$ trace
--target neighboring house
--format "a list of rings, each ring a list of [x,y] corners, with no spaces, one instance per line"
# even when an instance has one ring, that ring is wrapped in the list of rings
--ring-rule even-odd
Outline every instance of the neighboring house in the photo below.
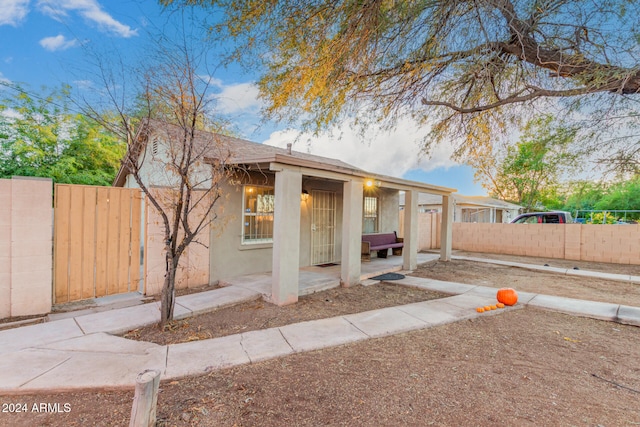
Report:
[[[415,209],[406,211],[403,262],[404,269],[416,269],[417,248],[417,211],[415,203],[419,192],[431,193],[449,200],[452,189],[367,172],[338,160],[270,146],[202,131],[197,135],[198,143],[211,148],[205,162],[210,164],[222,155],[230,156],[227,162],[242,171],[233,182],[226,182],[223,188],[228,197],[217,209],[218,216],[210,234],[208,283],[245,274],[272,272],[272,301],[281,305],[297,301],[299,267],[333,263],[341,263],[341,282],[346,286],[358,284],[361,273],[361,233],[393,232],[398,230],[399,192],[405,192]],[[138,131],[132,149],[147,160],[141,175],[147,186],[167,186],[168,182],[158,159],[162,158],[168,134],[177,130],[163,123],[152,122]],[[135,182],[126,170],[120,170],[114,186],[136,187]],[[443,234],[451,236],[451,220],[443,222]],[[442,256],[449,260],[451,248],[449,243],[443,245]]]
[[[518,215],[521,211],[522,207],[511,203],[485,196],[465,196],[458,194],[453,194],[454,211],[453,222],[481,223],[508,223]],[[419,212],[442,212],[442,196],[431,194],[425,194],[421,193],[419,196],[418,206]],[[404,205],[402,193],[400,199],[401,209]]]

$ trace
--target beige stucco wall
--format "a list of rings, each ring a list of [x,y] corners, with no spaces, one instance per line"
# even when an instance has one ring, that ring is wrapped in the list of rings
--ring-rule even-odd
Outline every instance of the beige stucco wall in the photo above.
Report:
[[[398,214],[399,206],[399,191],[397,190],[383,188],[378,190],[378,192],[380,203],[380,222],[379,226],[380,232],[385,233],[399,231],[399,218]]]
[[[53,224],[52,205],[52,181],[48,179],[15,177],[10,180],[6,179],[0,180],[0,233],[3,237],[0,244],[0,318],[48,313],[51,309],[52,299],[52,228]]]
[[[228,197],[218,210],[219,219],[216,228],[212,229],[211,238],[212,243],[210,260],[211,282],[227,279],[239,275],[268,272],[272,270],[272,243],[252,244],[242,244],[242,186],[235,187],[227,185],[223,188]],[[302,267],[311,265],[311,236],[313,199],[311,195],[314,190],[332,191],[336,193],[336,208],[335,261],[339,261],[341,256],[343,183],[339,182],[311,179],[304,177],[302,186],[310,195],[307,201],[300,200],[301,212],[299,265]],[[244,184],[274,186],[273,175],[254,174],[245,177]]]

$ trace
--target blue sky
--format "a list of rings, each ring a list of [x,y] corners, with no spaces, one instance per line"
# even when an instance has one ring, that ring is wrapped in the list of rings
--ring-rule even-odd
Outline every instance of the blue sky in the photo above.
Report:
[[[162,10],[155,0],[0,0],[0,81],[7,83],[19,83],[36,93],[43,85],[52,88],[64,83],[76,87],[91,80],[88,50],[107,51],[115,49],[125,58],[134,56],[144,48],[153,27],[161,27],[173,17]],[[451,148],[444,146],[438,147],[430,160],[419,155],[419,142],[428,132],[407,119],[402,121],[394,132],[382,132],[372,125],[370,131],[361,136],[347,125],[321,136],[300,135],[298,131],[273,123],[260,124],[260,102],[254,82],[257,76],[244,73],[237,67],[217,70],[213,80],[217,94],[219,112],[232,120],[247,139],[283,147],[289,142],[294,142],[294,149],[337,158],[369,171],[455,188],[463,195],[483,195],[486,191],[473,182],[473,170],[466,166],[457,165],[450,160]]]

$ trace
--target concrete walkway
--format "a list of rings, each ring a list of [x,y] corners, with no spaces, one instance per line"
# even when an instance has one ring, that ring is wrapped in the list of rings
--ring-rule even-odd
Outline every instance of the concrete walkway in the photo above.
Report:
[[[640,326],[640,308],[520,292],[517,306],[480,314],[475,311],[476,307],[495,303],[496,288],[409,277],[396,283],[454,295],[447,298],[306,322],[212,339],[164,346],[112,336],[159,320],[158,305],[154,303],[84,315],[0,332],[0,393],[5,394],[95,388],[134,388],[136,375],[147,368],[161,370],[163,380],[201,374],[217,369],[251,363],[295,353],[319,349],[431,327],[474,317],[496,315],[528,305],[583,316]],[[234,286],[178,297],[175,311],[178,318],[212,310],[218,307],[259,298],[260,293]]]
[[[552,272],[558,274],[574,276],[596,278],[640,284],[640,276],[632,275],[608,273],[568,268],[563,268],[514,262],[494,259],[476,257],[460,256],[453,255],[451,259],[463,260],[487,263],[497,265],[518,267],[536,271]]]

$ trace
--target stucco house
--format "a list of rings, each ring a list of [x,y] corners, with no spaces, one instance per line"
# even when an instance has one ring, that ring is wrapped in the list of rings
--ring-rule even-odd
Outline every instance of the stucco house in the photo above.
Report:
[[[521,213],[522,207],[518,205],[497,199],[485,196],[464,196],[456,193],[452,195],[453,201],[453,222],[480,223],[508,223],[520,213]],[[419,195],[418,208],[419,212],[442,212],[442,196],[434,194],[425,194],[423,193]],[[404,204],[404,198],[402,194],[400,196],[400,205],[402,210]]]
[[[234,180],[223,183],[225,200],[217,206],[217,219],[210,232],[208,254],[208,282],[215,283],[222,278],[254,273],[272,272],[272,302],[282,305],[297,301],[299,268],[307,266],[334,263],[340,264],[340,279],[343,286],[355,285],[360,281],[362,233],[396,232],[399,226],[398,209],[401,191],[406,202],[403,269],[415,269],[417,262],[417,229],[418,193],[425,192],[443,197],[445,209],[450,205],[452,189],[371,173],[335,159],[265,145],[241,139],[201,131],[197,135],[197,143],[207,151],[201,173],[206,176],[207,167],[223,155],[228,157],[226,162],[241,171]],[[161,159],[168,144],[169,136],[177,128],[162,123],[149,122],[138,130],[132,149],[145,160],[141,174],[146,185],[162,187],[168,184],[162,172]],[[451,252],[451,215],[445,215],[442,227],[443,242],[441,256],[449,260]],[[128,187],[138,186],[124,167],[119,173],[114,185]]]

